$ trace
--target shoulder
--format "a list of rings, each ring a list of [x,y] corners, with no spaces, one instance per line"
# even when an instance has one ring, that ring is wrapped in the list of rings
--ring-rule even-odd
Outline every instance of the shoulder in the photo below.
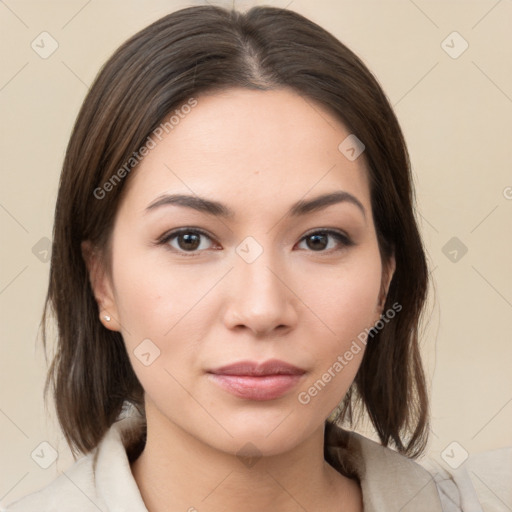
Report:
[[[60,474],[57,478],[44,488],[10,504],[3,512],[62,512],[64,503],[66,512],[98,512],[98,510],[127,510],[147,512],[132,474],[126,448],[140,428],[141,422],[138,417],[127,417],[115,422],[96,448],[78,460],[67,470]]]
[[[454,505],[451,509],[445,506],[446,499],[443,495],[447,483],[438,482],[428,470],[415,461],[397,452],[355,432],[346,431],[337,427],[329,427],[329,431],[326,436],[327,448],[333,460],[342,471],[348,471],[359,478],[361,486],[365,511],[393,512],[397,510],[415,512],[461,512],[462,508],[457,508],[458,499],[456,487],[450,490]]]
[[[62,510],[62,504],[66,502],[66,510],[70,512],[98,512],[95,493],[93,464],[94,454],[92,453],[81,458],[49,484],[41,490],[32,493],[12,503],[4,511],[9,512],[32,512],[36,511],[55,512]]]
[[[512,510],[512,488],[509,484],[512,480],[512,447],[503,447],[477,453],[468,454],[465,460],[456,464],[450,464],[445,458],[446,466],[440,464],[441,457],[429,457],[420,462],[434,477],[440,491],[441,499],[445,512],[469,511],[476,512],[496,512],[506,510]]]
[[[420,512],[445,512],[441,499],[440,489],[430,472],[415,461],[390,448],[384,446],[357,433],[353,433],[354,442],[358,444],[364,467],[363,472],[365,480],[365,486],[370,500],[375,503],[375,509],[381,510],[378,503],[385,502],[391,511],[395,506],[396,510]],[[460,509],[453,509],[453,512],[459,512]]]

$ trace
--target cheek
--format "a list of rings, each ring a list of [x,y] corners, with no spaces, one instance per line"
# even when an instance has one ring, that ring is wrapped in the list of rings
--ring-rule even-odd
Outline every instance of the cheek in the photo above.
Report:
[[[122,252],[122,243],[118,243],[117,261],[113,275],[116,293],[116,304],[123,338],[134,370],[143,387],[150,396],[165,396],[166,403],[178,404],[187,397],[179,383],[185,384],[190,387],[190,379],[200,372],[199,345],[208,335],[215,309],[211,301],[216,297],[214,286],[226,269],[192,264],[171,264],[161,251],[153,251],[155,258],[148,252]]]
[[[189,267],[168,263],[159,251],[153,251],[159,258],[151,258],[151,252],[132,252],[129,256],[123,257],[120,243],[114,274],[114,280],[116,292],[115,300],[123,329],[128,335],[128,339],[135,340],[142,337],[150,337],[161,338],[175,329],[180,329],[183,325],[182,320],[199,302],[218,277],[200,266]]]
[[[308,275],[316,286],[309,285],[307,291],[308,305],[319,319],[316,339],[322,340],[315,344],[313,355],[316,362],[314,372],[302,388],[298,398],[300,404],[312,406],[327,413],[336,407],[354,380],[363,358],[366,346],[366,336],[378,316],[377,307],[381,284],[381,264],[378,252],[368,251],[327,273],[319,271]]]
[[[202,310],[201,298],[212,285],[213,275],[204,276],[170,267],[161,261],[157,262],[145,256],[132,253],[127,257],[123,257],[120,244],[113,278],[116,292],[116,304],[121,327],[121,331],[132,366],[138,379],[148,396],[159,402],[164,403],[172,410],[177,409],[189,398],[183,386],[195,371],[197,364],[197,357],[193,340],[204,331],[197,319],[197,312]],[[196,321],[192,326],[190,321],[193,317]]]
[[[304,287],[304,293],[305,301],[311,310],[324,324],[327,332],[331,333],[331,338],[338,340],[337,346],[342,347],[344,343],[358,335],[362,331],[372,326],[378,316],[377,309],[381,283],[381,266],[380,257],[372,251],[365,251],[342,265],[333,268],[328,273],[323,269],[314,270],[308,273],[308,280]]]

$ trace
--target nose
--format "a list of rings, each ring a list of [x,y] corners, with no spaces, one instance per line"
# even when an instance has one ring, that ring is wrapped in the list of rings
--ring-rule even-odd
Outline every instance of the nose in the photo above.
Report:
[[[276,268],[276,259],[265,251],[255,260],[250,264],[235,254],[235,267],[230,275],[226,284],[229,288],[229,300],[225,311],[224,320],[226,326],[231,329],[248,329],[256,336],[261,337],[284,333],[295,327],[298,318],[297,305],[298,301],[296,296],[293,292],[293,285],[290,281],[289,273],[285,272],[281,267]]]

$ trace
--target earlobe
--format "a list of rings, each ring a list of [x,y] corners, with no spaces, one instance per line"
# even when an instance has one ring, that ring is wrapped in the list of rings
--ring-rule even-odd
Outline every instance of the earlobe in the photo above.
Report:
[[[101,322],[107,329],[117,331],[119,330],[117,310],[111,280],[105,268],[101,253],[92,244],[88,239],[81,243],[82,256],[86,266],[92,291],[99,308],[99,318]]]
[[[111,312],[103,309],[102,309],[99,314],[99,318],[104,327],[110,330],[117,331],[119,331],[119,328],[115,328],[119,326],[119,322],[112,317],[109,313]]]

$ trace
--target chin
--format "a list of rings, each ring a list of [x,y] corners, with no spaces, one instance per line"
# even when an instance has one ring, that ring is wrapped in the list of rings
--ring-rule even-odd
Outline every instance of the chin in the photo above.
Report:
[[[293,419],[293,412],[287,419],[285,414],[280,415],[279,421],[262,421],[261,415],[254,417],[252,422],[243,424],[232,422],[225,424],[225,428],[232,436],[226,435],[205,441],[213,447],[221,451],[243,457],[275,456],[286,453],[302,443],[314,432],[315,428],[311,428],[311,432],[305,428],[306,422]]]

